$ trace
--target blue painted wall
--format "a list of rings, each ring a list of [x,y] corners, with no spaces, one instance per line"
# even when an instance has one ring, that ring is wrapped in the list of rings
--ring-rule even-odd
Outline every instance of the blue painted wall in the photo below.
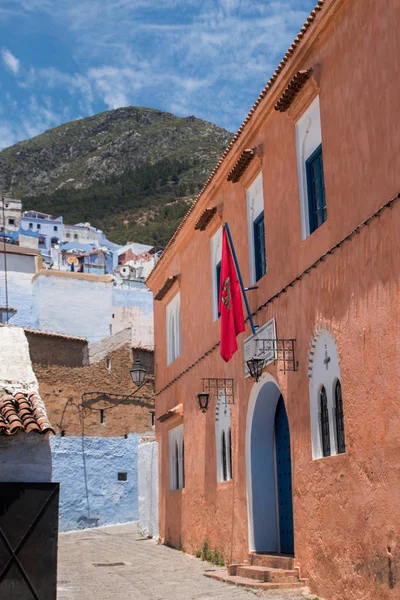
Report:
[[[52,480],[60,483],[60,532],[138,520],[138,443],[140,436],[135,433],[127,437],[107,438],[80,437],[70,437],[52,436],[50,440],[52,455]],[[127,472],[127,481],[118,481],[118,472]]]

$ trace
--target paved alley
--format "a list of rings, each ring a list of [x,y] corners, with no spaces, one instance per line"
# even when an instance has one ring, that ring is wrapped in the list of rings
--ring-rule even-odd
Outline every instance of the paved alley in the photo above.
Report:
[[[249,600],[260,595],[248,590],[206,578],[203,574],[207,569],[214,569],[213,565],[164,546],[157,545],[153,540],[143,539],[138,532],[135,524],[122,525],[60,534],[59,539],[58,600],[232,600]],[[277,600],[304,600],[304,596],[298,590],[281,592],[271,591],[261,596]]]

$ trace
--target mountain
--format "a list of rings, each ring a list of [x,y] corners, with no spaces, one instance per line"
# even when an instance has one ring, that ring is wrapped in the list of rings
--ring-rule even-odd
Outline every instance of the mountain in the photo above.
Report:
[[[25,211],[31,208],[58,216],[63,214],[65,223],[88,222],[104,230],[112,241],[123,244],[127,239],[165,245],[233,135],[213,124],[193,117],[181,118],[159,110],[139,107],[128,107],[113,110],[71,122],[50,130],[32,139],[18,143],[0,152],[0,188],[3,194],[22,199]]]

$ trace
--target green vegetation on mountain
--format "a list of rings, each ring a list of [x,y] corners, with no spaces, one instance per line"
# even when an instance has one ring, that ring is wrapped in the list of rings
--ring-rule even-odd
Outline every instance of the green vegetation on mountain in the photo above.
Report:
[[[193,117],[180,118],[165,112],[145,108],[129,107],[111,111],[69,123],[48,131],[38,137],[17,144],[0,152],[0,186],[7,195],[22,198],[24,209],[34,209],[55,215],[63,215],[65,223],[88,222],[104,230],[111,240],[121,244],[128,240],[165,245],[231,138],[230,133],[212,124]]]

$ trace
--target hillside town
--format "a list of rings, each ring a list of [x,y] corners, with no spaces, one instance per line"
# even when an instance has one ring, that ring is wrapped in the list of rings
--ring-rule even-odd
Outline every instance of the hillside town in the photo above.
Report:
[[[204,182],[195,199],[171,200],[190,186],[178,178],[198,165],[196,154],[168,162],[164,141],[178,139],[167,114],[162,135],[162,171],[155,185],[156,162],[140,168],[140,186],[134,175],[95,183],[94,199],[100,198],[100,188],[121,190],[121,204],[131,197],[134,215],[125,204],[118,225],[124,231],[147,231],[154,241],[146,245],[128,236],[124,244],[113,243],[117,201],[110,198],[110,221],[72,222],[69,203],[61,216],[33,209],[32,199],[13,193],[12,163],[1,181],[11,182],[1,193],[0,208],[0,600],[248,600],[251,596],[281,600],[397,600],[400,596],[400,477],[397,440],[400,423],[399,264],[398,237],[400,218],[399,92],[400,8],[397,0],[319,0],[275,69],[212,170],[202,170]],[[69,200],[89,194],[81,180],[72,192],[59,186],[36,197],[53,205],[60,190]],[[169,229],[184,202],[186,212],[164,246],[155,242],[163,214]],[[236,74],[241,82],[257,72],[256,53],[245,74]],[[98,164],[97,146],[87,145],[88,163]],[[142,119],[154,135],[155,123],[135,110],[137,123]],[[232,16],[237,7],[221,5],[218,13]],[[113,143],[101,159],[115,159]],[[131,129],[139,148],[143,134]],[[181,127],[189,127],[196,117],[186,117]],[[79,154],[73,144],[66,151],[74,158]],[[105,132],[96,119],[96,137]],[[29,153],[22,145],[21,166]],[[120,112],[106,120],[126,118]],[[142,199],[156,199],[145,208]],[[228,101],[219,111],[232,109]],[[170,163],[176,171],[164,173]]]

